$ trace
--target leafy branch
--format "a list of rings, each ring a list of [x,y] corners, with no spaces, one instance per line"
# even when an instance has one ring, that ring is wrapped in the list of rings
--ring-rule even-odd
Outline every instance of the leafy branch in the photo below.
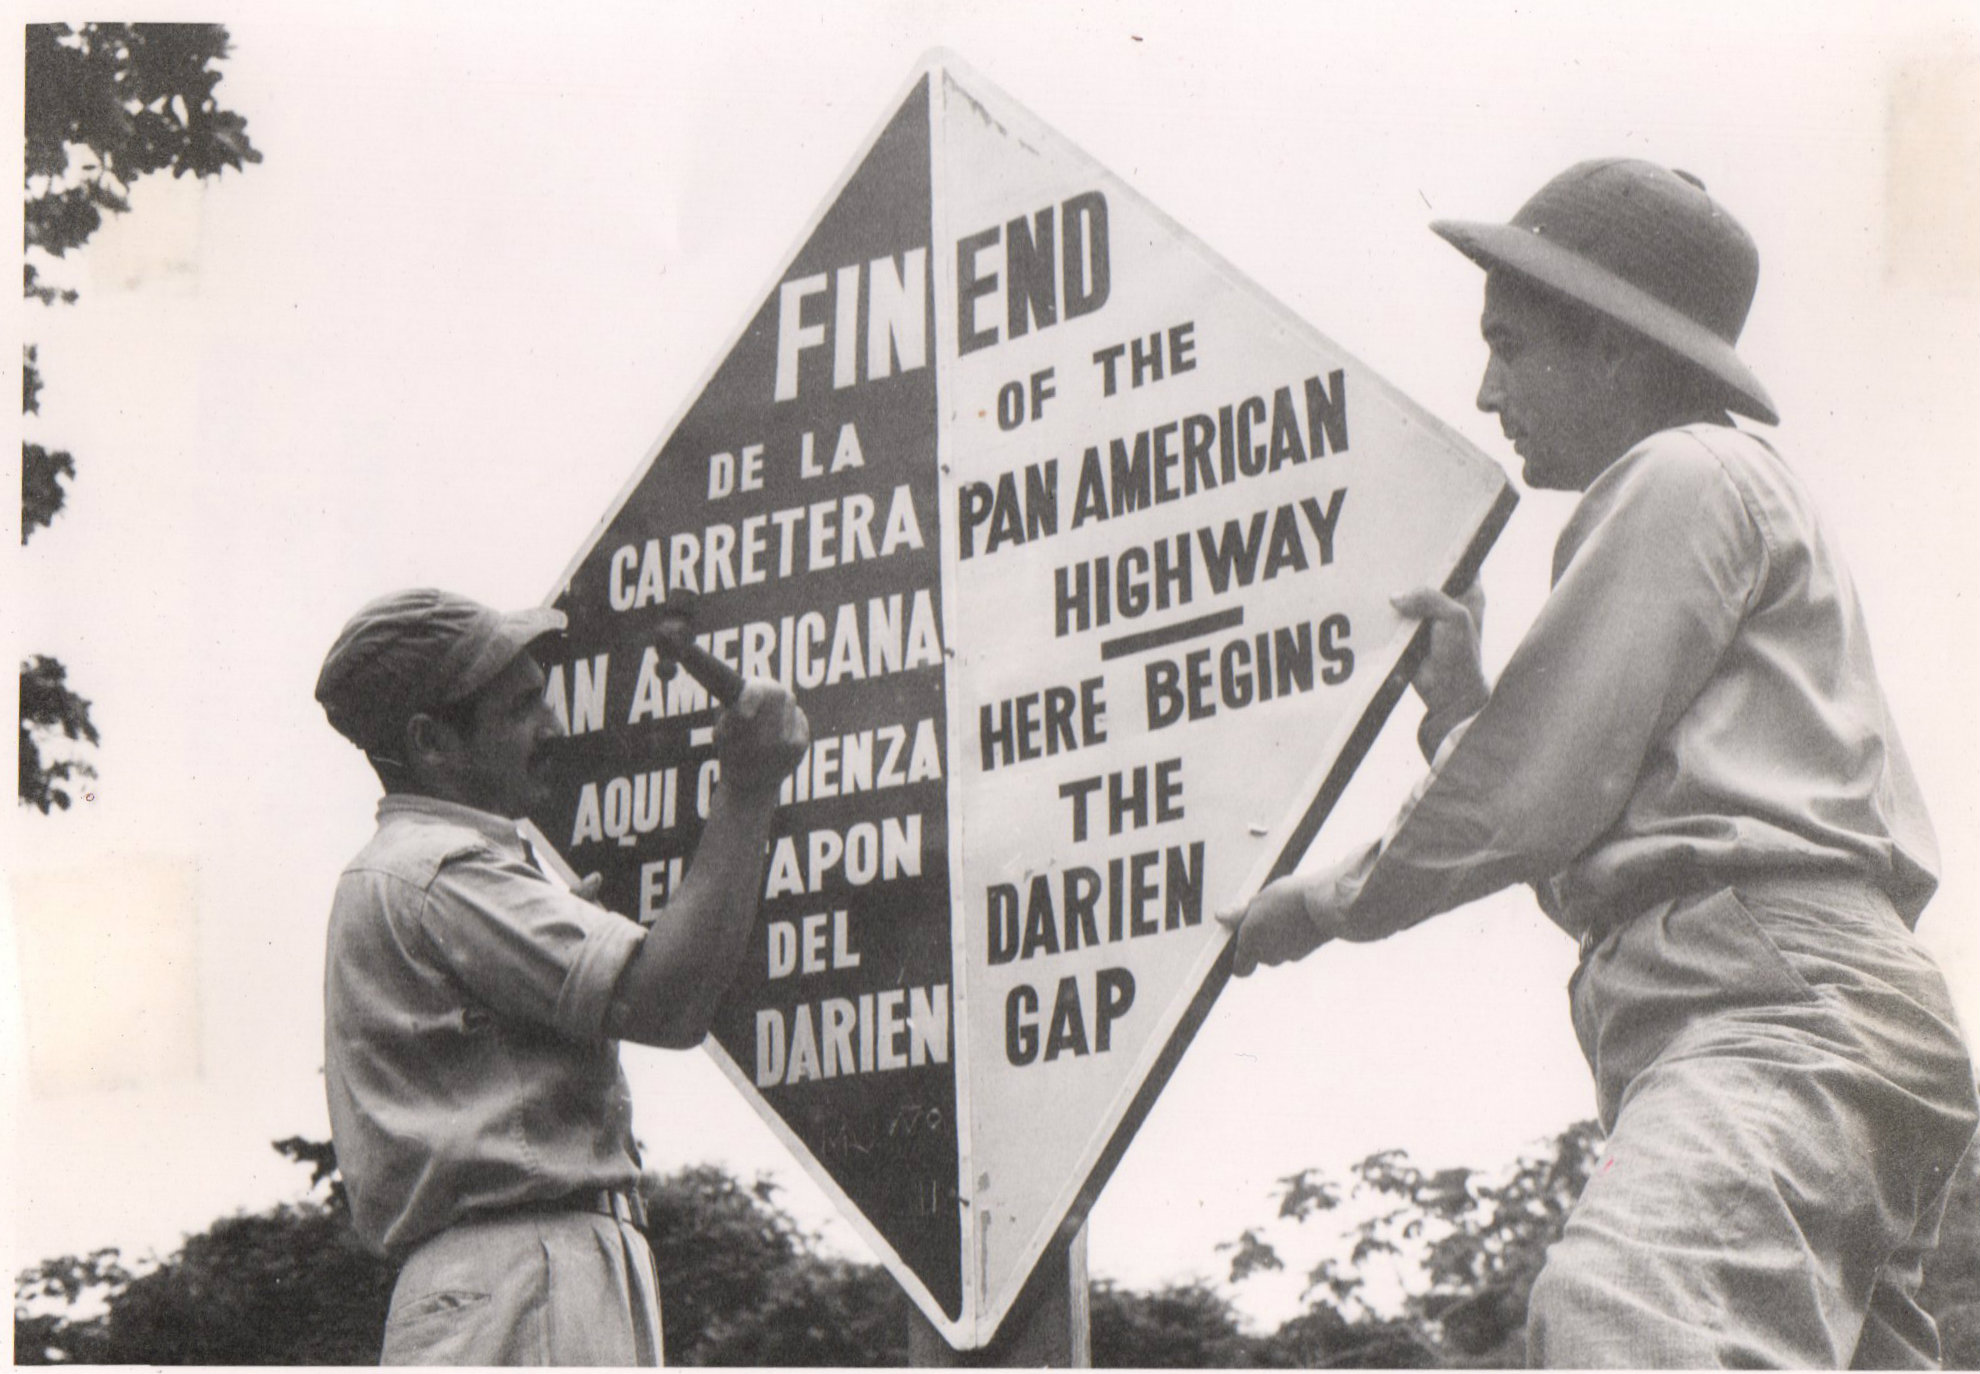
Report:
[[[87,762],[73,758],[43,758],[42,746],[60,738],[97,744],[100,737],[90,717],[90,702],[67,687],[65,665],[42,654],[20,664],[19,796],[22,803],[35,806],[46,815],[52,808],[68,809],[72,799],[64,784],[74,777],[96,777],[95,770]]]

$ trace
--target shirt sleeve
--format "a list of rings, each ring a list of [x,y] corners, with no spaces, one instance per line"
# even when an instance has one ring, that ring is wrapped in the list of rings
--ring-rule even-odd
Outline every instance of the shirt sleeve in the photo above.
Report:
[[[1622,815],[1647,758],[1714,673],[1765,574],[1767,550],[1761,529],[1721,462],[1698,440],[1675,433],[1658,436],[1617,462],[1585,495],[1558,546],[1554,589],[1481,711],[1443,741],[1436,762],[1381,840],[1331,871],[1334,904],[1358,938],[1376,938],[1519,882],[1542,884],[1598,839]]]
[[[546,1026],[571,1040],[603,1039],[605,1018],[617,980],[644,938],[645,929],[550,882],[521,859],[483,845],[443,863],[428,889],[422,927],[446,965],[471,992],[501,1013]]]

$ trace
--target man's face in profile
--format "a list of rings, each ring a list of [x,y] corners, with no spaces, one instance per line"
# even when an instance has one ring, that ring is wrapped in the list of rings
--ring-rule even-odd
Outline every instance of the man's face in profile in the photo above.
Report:
[[[1523,481],[1535,489],[1583,491],[1615,455],[1604,451],[1595,417],[1610,379],[1599,353],[1600,327],[1592,320],[1578,319],[1521,278],[1502,270],[1487,274],[1481,332],[1491,352],[1475,403],[1481,411],[1498,415],[1505,434],[1523,461]]]
[[[565,733],[552,710],[544,701],[545,674],[531,655],[525,652],[474,695],[471,731],[465,737],[460,780],[470,805],[508,818],[526,815],[545,798],[547,784],[541,773],[545,744]]]

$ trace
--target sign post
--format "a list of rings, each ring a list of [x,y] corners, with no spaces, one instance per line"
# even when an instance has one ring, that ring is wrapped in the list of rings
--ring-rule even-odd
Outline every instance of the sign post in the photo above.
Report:
[[[1087,1233],[1084,1223],[1070,1239],[1050,1244],[991,1341],[973,1350],[957,1351],[917,1309],[909,1314],[909,1364],[916,1367],[1045,1368],[1092,1368],[1089,1277],[1086,1263]]]
[[[717,1015],[709,1050],[900,1281],[933,1331],[955,1350],[1001,1349],[999,1331],[1041,1264],[1066,1267],[1083,1288],[1082,1221],[1228,975],[1226,936],[1211,914],[1295,866],[1407,682],[1415,631],[1388,603],[1406,587],[1467,583],[1514,501],[1497,467],[972,71],[940,52],[926,58],[702,388],[637,472],[553,593],[572,625],[547,691],[572,732],[555,800],[534,820],[577,868],[602,871],[608,906],[660,921],[718,781],[711,701],[687,675],[666,676],[662,621],[692,595],[700,647],[741,672],[791,684],[812,721],[812,748],[785,789],[756,937]]]

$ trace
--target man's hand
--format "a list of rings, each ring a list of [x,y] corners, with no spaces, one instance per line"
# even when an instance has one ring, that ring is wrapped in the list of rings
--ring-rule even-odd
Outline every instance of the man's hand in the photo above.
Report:
[[[1418,734],[1419,746],[1428,759],[1452,728],[1482,708],[1491,695],[1481,662],[1480,637],[1484,607],[1483,590],[1475,580],[1457,599],[1433,588],[1421,587],[1393,598],[1391,603],[1401,615],[1430,623],[1430,645],[1411,682],[1425,704],[1427,713]]]
[[[724,785],[741,792],[756,793],[776,788],[802,757],[809,743],[808,720],[788,689],[773,681],[752,678],[746,681],[741,696],[724,710],[716,728],[716,745]]]
[[[1320,898],[1322,885],[1331,890],[1331,883],[1316,885],[1312,879],[1295,876],[1281,879],[1261,890],[1244,909],[1217,912],[1217,919],[1236,933],[1233,972],[1238,977],[1247,976],[1260,965],[1275,965],[1303,958],[1324,943],[1341,935],[1339,916]]]

